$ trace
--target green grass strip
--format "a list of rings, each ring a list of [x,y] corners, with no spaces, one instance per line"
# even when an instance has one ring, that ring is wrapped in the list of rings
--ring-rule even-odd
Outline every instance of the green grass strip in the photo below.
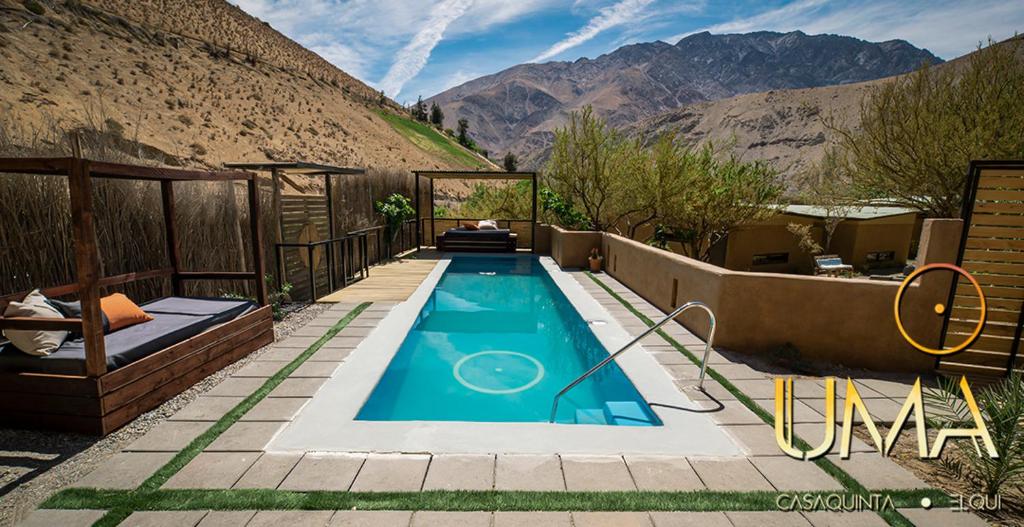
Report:
[[[138,489],[143,492],[156,490],[185,466],[230,427],[240,419],[326,343],[335,336],[368,307],[371,303],[362,303],[342,318],[314,343],[293,360],[268,379],[264,384],[229,411],[203,433],[196,438],[185,448],[144,482]]]
[[[49,508],[78,509],[91,509],[112,507],[112,511],[137,510],[168,511],[199,510],[419,510],[444,511],[779,511],[779,496],[789,500],[795,495],[802,499],[829,498],[851,503],[860,495],[848,492],[818,492],[796,493],[768,491],[740,492],[711,491],[667,492],[634,491],[600,492],[450,491],[397,492],[296,492],[267,489],[206,490],[192,489],[159,490],[151,492],[71,489],[48,501]],[[927,497],[938,506],[946,506],[951,499],[940,491],[926,489],[881,491],[877,494],[889,496],[894,508],[919,506],[921,499]]]
[[[768,425],[774,426],[774,416],[755,402],[726,378],[707,364],[706,374],[720,384],[740,402]],[[863,495],[868,494],[868,490],[850,475],[824,456],[813,461],[818,467],[838,481],[848,491]],[[638,310],[631,304],[590,272],[584,271],[587,276],[649,327],[653,326],[655,322]],[[662,330],[658,329],[656,333],[700,368],[704,362],[688,349]],[[896,511],[878,512],[890,525],[907,526],[912,526],[912,523]],[[812,449],[811,445],[797,436],[794,431],[792,435],[794,445],[801,450],[807,451]],[[918,503],[912,507],[922,506]]]

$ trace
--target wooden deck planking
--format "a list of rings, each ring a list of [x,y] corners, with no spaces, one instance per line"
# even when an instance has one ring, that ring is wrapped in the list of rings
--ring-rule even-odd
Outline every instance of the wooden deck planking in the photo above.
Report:
[[[369,276],[365,279],[347,287],[320,298],[318,302],[332,303],[345,302],[359,303],[363,302],[404,301],[411,295],[427,276],[437,263],[436,259],[420,259],[397,260],[383,265],[371,267]]]

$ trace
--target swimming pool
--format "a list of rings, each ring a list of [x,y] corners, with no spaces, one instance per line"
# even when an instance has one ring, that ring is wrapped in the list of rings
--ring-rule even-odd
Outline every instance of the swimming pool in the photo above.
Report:
[[[398,350],[356,416],[356,420],[375,421],[547,422],[554,394],[608,354],[584,320],[534,257],[454,257],[428,298]],[[560,423],[633,426],[661,426],[661,422],[617,364],[611,363],[562,397],[556,421]]]

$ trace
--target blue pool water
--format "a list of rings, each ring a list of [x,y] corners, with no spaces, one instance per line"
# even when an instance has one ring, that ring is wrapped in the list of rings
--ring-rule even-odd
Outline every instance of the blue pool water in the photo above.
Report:
[[[380,421],[417,420],[498,422],[548,422],[553,395],[608,354],[586,324],[535,257],[457,257],[452,260],[387,369],[355,419]],[[558,422],[569,423],[648,426],[661,424],[621,369],[613,362],[566,394],[560,401]]]

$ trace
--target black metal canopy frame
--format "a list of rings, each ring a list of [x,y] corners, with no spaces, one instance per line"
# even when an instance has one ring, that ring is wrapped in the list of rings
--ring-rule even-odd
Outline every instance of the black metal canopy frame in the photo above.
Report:
[[[422,176],[429,180],[431,233],[434,233],[435,216],[434,205],[435,201],[434,184],[434,179],[459,179],[463,180],[476,179],[501,180],[530,180],[532,188],[531,220],[531,234],[530,245],[531,253],[536,251],[536,244],[537,198],[538,192],[536,172],[504,171],[441,170],[415,170],[415,199],[416,221],[416,246],[418,251],[421,247],[423,239],[420,200],[420,180]]]

